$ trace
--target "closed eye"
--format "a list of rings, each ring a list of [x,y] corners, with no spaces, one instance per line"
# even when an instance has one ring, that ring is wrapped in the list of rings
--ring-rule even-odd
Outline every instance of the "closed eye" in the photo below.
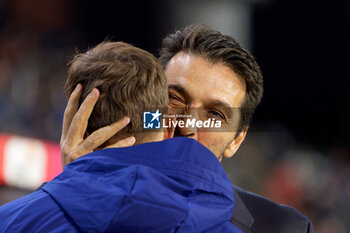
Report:
[[[175,95],[169,93],[169,97],[170,103],[178,103],[185,104],[184,100],[181,98]]]

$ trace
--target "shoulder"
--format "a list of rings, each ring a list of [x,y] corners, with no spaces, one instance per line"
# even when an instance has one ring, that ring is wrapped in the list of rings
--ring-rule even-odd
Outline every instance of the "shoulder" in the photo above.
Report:
[[[31,193],[13,201],[3,205],[0,208],[0,216],[2,217],[5,215],[9,216],[13,215],[17,215],[23,211],[28,209],[32,206],[43,201],[47,201],[48,199],[48,195],[42,191],[37,191],[32,193]]]
[[[234,188],[235,198],[235,207],[233,215],[233,221],[237,221],[242,223],[251,229],[251,232],[258,233],[266,233],[264,232],[272,233],[276,232],[281,233],[309,233],[313,232],[312,225],[308,218],[295,209],[285,205],[281,205],[261,196],[242,189],[235,186]],[[244,210],[247,212],[245,217],[240,216],[240,212],[244,212]]]
[[[74,229],[66,218],[64,213],[60,209],[55,202],[46,192],[39,190],[4,205],[0,207],[0,219],[2,219],[0,226],[0,232],[31,232],[32,230],[36,232],[59,232],[64,229]]]

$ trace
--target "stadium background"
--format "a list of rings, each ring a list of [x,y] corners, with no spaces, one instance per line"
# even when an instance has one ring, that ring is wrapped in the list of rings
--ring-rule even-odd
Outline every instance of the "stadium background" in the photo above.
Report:
[[[51,179],[60,169],[59,149],[57,143],[59,139],[63,112],[66,102],[62,91],[67,68],[66,64],[74,53],[95,45],[106,38],[128,42],[158,55],[162,37],[191,23],[206,23],[223,32],[234,36],[242,45],[253,53],[261,66],[264,75],[265,89],[264,98],[256,113],[248,137],[238,153],[233,159],[225,160],[223,164],[233,183],[246,189],[261,194],[281,203],[293,206],[312,219],[316,233],[331,232],[350,232],[350,220],[349,213],[350,203],[349,134],[350,98],[348,69],[349,59],[350,2],[345,0],[332,1],[270,0],[195,0],[191,1],[181,0],[116,1],[112,4],[106,1],[78,0],[0,0],[0,183],[0,204],[6,203],[30,192],[43,181]]]

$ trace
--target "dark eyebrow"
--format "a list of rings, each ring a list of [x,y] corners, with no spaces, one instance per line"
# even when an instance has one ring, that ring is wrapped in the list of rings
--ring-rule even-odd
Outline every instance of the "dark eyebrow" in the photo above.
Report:
[[[189,96],[188,92],[181,86],[177,84],[169,84],[168,87],[168,89],[173,89],[177,92],[182,95],[186,98],[190,97]]]
[[[223,109],[226,113],[228,118],[231,119],[233,115],[233,108],[227,103],[220,100],[211,100],[209,101],[208,101],[206,105],[209,106],[223,108]]]

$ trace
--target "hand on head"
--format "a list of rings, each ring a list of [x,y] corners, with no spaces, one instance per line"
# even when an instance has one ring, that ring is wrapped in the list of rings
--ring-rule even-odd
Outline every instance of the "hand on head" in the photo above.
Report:
[[[82,85],[79,83],[70,96],[64,114],[62,133],[60,142],[62,166],[64,167],[69,163],[84,155],[93,151],[100,147],[104,143],[125,127],[131,121],[127,116],[118,121],[110,125],[100,128],[85,138],[84,137],[88,124],[88,120],[99,97],[99,93],[98,89],[94,88],[83,102],[79,108],[79,102],[82,92]],[[132,146],[135,142],[135,137],[131,136],[117,142],[112,145],[108,145],[108,147],[123,147]]]

